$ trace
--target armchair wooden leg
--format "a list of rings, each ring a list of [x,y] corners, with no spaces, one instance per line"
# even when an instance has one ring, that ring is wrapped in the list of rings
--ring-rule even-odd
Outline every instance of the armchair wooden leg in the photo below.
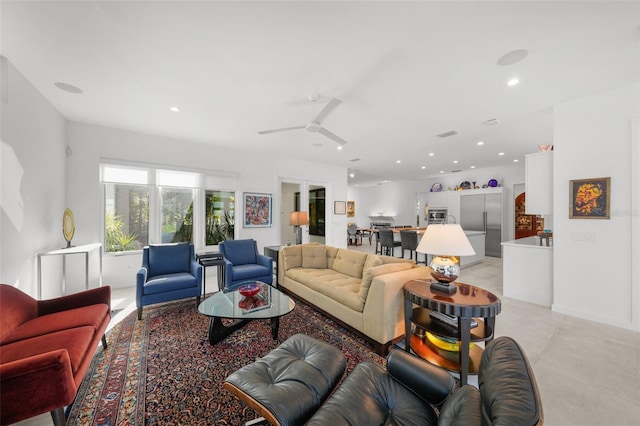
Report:
[[[63,426],[67,423],[66,422],[64,411],[64,407],[60,407],[60,408],[50,412],[53,422],[55,426]]]
[[[142,309],[143,309],[142,307],[138,307],[137,309],[138,315],[138,320],[141,320],[142,318]]]
[[[108,345],[107,344],[106,335],[103,335],[102,338],[102,342],[103,350],[105,350],[106,349]]]
[[[197,296],[196,299],[196,307],[198,307],[199,306],[201,301],[201,297],[199,296]]]

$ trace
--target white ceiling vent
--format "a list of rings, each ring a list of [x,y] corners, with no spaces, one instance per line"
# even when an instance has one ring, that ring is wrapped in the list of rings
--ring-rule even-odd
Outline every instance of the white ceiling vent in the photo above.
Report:
[[[500,120],[496,118],[492,118],[492,119],[487,120],[483,123],[488,126],[492,126],[496,125],[501,124],[501,122]]]
[[[354,158],[348,161],[352,162],[357,162],[361,160],[360,158]]]
[[[458,132],[454,130],[450,130],[450,131],[445,132],[437,135],[438,137],[443,138],[449,137],[458,134]]]

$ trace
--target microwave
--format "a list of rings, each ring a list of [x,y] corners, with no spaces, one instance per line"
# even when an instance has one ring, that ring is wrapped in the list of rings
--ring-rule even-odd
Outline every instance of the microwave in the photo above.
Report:
[[[434,208],[428,210],[428,224],[444,224],[446,221],[448,211],[447,208]]]

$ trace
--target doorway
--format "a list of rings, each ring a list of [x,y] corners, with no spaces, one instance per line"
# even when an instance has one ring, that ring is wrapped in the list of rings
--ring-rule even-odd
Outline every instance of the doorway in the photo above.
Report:
[[[315,242],[326,245],[327,225],[326,219],[327,215],[326,209],[327,187],[323,183],[303,181],[282,178],[280,182],[280,244],[295,244],[296,239],[294,227],[289,224],[289,216],[292,211],[304,211],[308,212],[309,220],[309,225],[302,226],[302,243]]]

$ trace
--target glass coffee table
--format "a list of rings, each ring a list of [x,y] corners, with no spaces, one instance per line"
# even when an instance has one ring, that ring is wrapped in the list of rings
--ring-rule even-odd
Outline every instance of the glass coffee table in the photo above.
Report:
[[[209,341],[212,345],[222,340],[252,320],[259,319],[270,319],[271,323],[272,339],[277,339],[278,330],[280,317],[289,313],[295,308],[295,302],[289,297],[270,285],[259,281],[247,281],[230,290],[219,291],[202,302],[198,307],[199,312],[210,317],[209,334]],[[245,284],[258,286],[258,293],[254,296],[247,297],[242,295],[239,290]],[[227,326],[222,323],[223,318],[238,320],[231,325]]]

